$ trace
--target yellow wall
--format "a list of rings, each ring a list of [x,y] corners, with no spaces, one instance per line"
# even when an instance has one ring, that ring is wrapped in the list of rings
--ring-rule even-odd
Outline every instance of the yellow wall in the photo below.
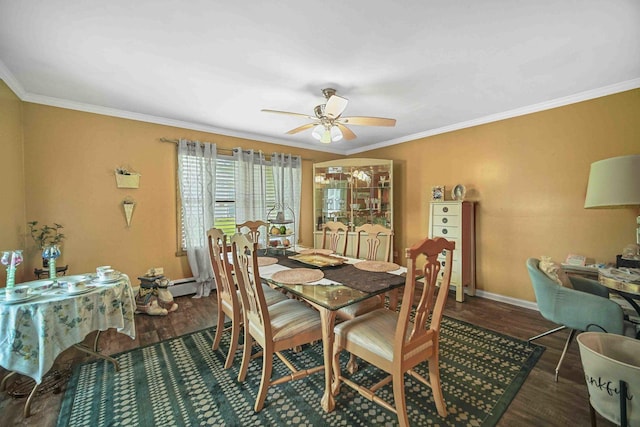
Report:
[[[22,249],[24,245],[25,207],[24,168],[22,138],[22,104],[18,97],[7,87],[4,81],[0,80],[0,196],[2,201],[0,205],[0,251],[5,250]],[[16,273],[16,282],[21,283],[24,279],[25,266],[18,266]],[[0,287],[4,287],[6,283],[6,269],[0,265]]]
[[[477,283],[479,288],[492,293],[532,301],[534,297],[525,266],[526,258],[548,255],[561,262],[570,253],[581,254],[601,262],[614,261],[624,246],[635,241],[635,216],[640,214],[636,209],[588,210],[583,208],[589,169],[592,162],[611,157],[640,153],[640,90],[634,90],[541,112],[426,138],[360,154],[364,157],[386,158],[395,160],[394,184],[396,248],[408,247],[427,234],[430,191],[432,185],[446,185],[448,194],[457,183],[467,186],[468,199],[477,199]]]
[[[176,148],[174,144],[158,142],[161,137],[176,139],[182,137],[217,143],[218,149],[238,147],[260,149],[269,154],[275,151],[295,154],[318,161],[333,159],[336,155],[164,126],[29,103],[24,103],[24,125],[27,219],[49,224],[56,222],[64,225],[66,239],[63,245],[61,263],[70,265],[70,273],[75,274],[93,271],[96,266],[107,264],[128,274],[133,280],[151,267],[163,266],[167,277],[176,279],[192,276],[185,256],[176,258]],[[117,189],[113,170],[119,166],[127,166],[142,174],[139,189]],[[127,228],[121,203],[128,195],[136,201],[131,227]],[[312,161],[304,161],[303,166],[303,188],[311,188]],[[311,244],[312,224],[302,222],[302,243]],[[305,213],[312,211],[310,191],[303,194],[302,208]],[[37,265],[41,262],[31,241],[28,263]]]
[[[427,234],[430,186],[464,184],[470,197],[477,199],[477,287],[491,293],[532,301],[534,297],[524,265],[526,257],[548,255],[562,261],[568,253],[579,253],[601,261],[612,261],[625,245],[634,240],[636,210],[583,210],[589,166],[594,161],[614,156],[640,153],[640,89],[363,153],[356,156],[394,159],[396,251],[400,252]],[[298,154],[315,161],[331,160],[340,156],[87,113],[20,102],[4,85],[0,86],[0,151],[3,177],[8,176],[13,184],[5,194],[0,220],[1,246],[20,244],[27,221],[60,222],[66,227],[62,262],[71,264],[71,273],[87,272],[102,264],[110,264],[135,278],[152,266],[165,266],[167,276],[173,279],[191,276],[185,257],[176,257],[176,216],[175,212],[176,150],[172,144],[158,142],[160,137],[197,139],[217,143],[220,148],[245,147]],[[313,228],[311,196],[312,164],[303,162],[302,243],[310,245]],[[113,168],[127,164],[142,174],[139,190],[116,189]],[[137,201],[131,228],[127,228],[120,202],[128,195]],[[41,263],[31,239],[27,239],[26,272]],[[24,137],[24,171],[21,163]],[[4,206],[13,206],[8,214]]]

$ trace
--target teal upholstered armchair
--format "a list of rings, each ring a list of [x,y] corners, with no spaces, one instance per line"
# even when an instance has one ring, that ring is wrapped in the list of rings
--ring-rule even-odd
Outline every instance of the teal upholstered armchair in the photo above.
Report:
[[[624,331],[624,316],[622,308],[616,303],[608,298],[608,289],[595,281],[578,277],[570,277],[573,289],[561,286],[539,269],[539,259],[529,258],[527,262],[527,267],[533,286],[539,310],[543,317],[561,326],[528,339],[529,342],[564,329],[569,329],[570,331],[561,356],[555,371],[555,381],[557,382],[559,370],[567,350],[577,331],[592,331],[612,333],[622,335]]]

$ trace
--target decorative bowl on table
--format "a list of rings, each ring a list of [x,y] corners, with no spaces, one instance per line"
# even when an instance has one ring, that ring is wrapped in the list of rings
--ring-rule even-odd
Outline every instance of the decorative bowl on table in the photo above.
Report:
[[[308,254],[300,254],[288,257],[299,262],[306,264],[311,265],[318,267],[336,266],[344,264],[345,259],[340,257],[325,254],[317,253],[310,253]]]

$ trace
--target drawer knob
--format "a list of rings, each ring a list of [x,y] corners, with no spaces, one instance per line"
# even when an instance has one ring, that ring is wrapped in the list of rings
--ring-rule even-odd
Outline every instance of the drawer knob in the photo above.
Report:
[[[441,264],[442,267],[444,267],[446,263],[445,261],[442,261]]]
[[[449,231],[445,228],[443,228],[442,231],[443,234],[447,234],[448,232]]]
[[[444,213],[448,212],[448,207],[443,207],[443,212],[446,212]]]
[[[443,256],[446,256],[446,250],[443,250],[442,253]]]
[[[442,222],[446,224],[448,221],[448,220],[446,217],[442,219]]]

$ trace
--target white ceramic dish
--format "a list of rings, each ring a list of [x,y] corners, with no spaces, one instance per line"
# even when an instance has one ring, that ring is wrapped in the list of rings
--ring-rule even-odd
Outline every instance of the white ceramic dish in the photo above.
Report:
[[[80,281],[78,282],[72,282],[67,285],[66,291],[69,293],[80,291],[85,289],[87,284],[87,281]]]
[[[21,299],[15,300],[6,300],[4,292],[0,292],[0,304],[4,304],[7,305],[24,303],[32,300],[40,296],[42,294],[40,293],[32,292],[26,297]]]
[[[115,283],[121,279],[121,275],[119,272],[116,277],[102,279],[99,277],[97,277],[93,280],[96,282],[103,284]]]
[[[0,290],[0,292],[3,296],[5,301],[20,301],[26,299],[33,292],[29,285],[18,285],[7,289],[7,288]]]
[[[82,281],[88,279],[87,275],[72,275],[70,276],[60,276],[56,278],[57,283],[58,282],[62,282],[73,283]]]
[[[40,279],[42,280],[38,280],[30,282],[29,283],[29,287],[33,290],[37,292],[40,292],[45,291],[54,287],[56,283],[52,280],[48,279]]]
[[[88,285],[84,288],[79,290],[73,291],[69,291],[65,289],[57,289],[49,293],[51,294],[62,295],[75,296],[90,292],[96,289],[96,285]]]

